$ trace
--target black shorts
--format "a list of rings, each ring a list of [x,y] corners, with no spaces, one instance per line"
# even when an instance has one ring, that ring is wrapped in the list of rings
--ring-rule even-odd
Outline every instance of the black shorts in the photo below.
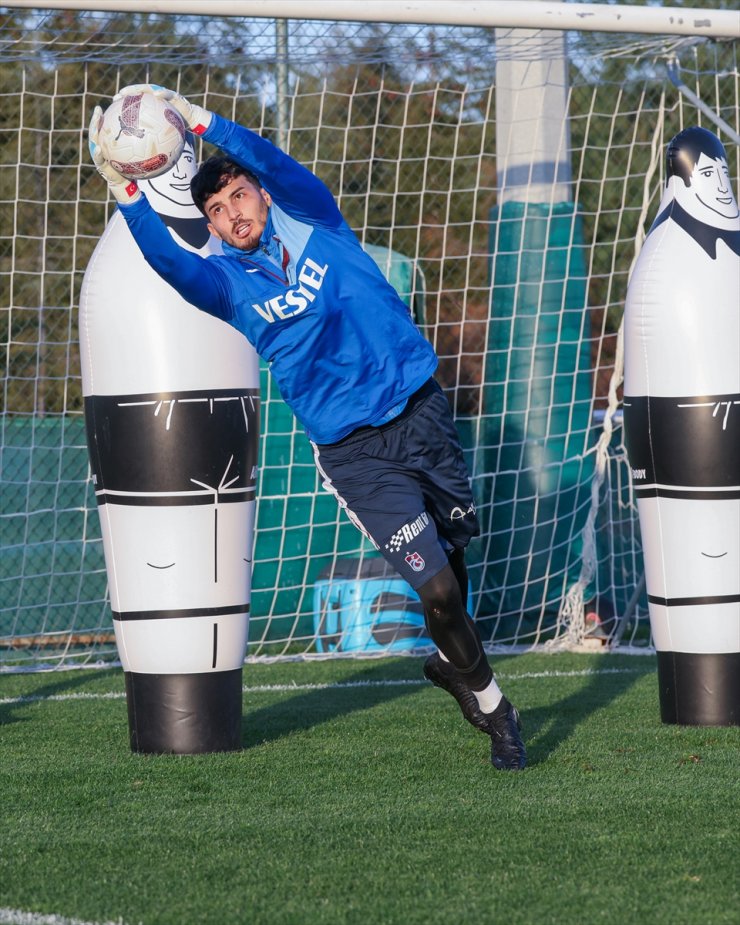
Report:
[[[403,412],[384,426],[359,428],[337,443],[325,445],[313,444],[316,464],[324,480],[324,488],[333,493],[352,521],[374,544],[393,568],[417,590],[448,563],[447,552],[452,548],[464,548],[480,532],[467,469],[447,399],[437,382],[430,380],[410,398]]]

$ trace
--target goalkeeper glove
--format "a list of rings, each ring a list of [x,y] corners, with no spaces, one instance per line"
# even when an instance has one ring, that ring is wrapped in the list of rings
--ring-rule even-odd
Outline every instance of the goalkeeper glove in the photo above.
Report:
[[[190,131],[197,135],[202,135],[211,123],[212,113],[205,108],[192,104],[176,92],[154,84],[135,84],[124,88],[113,98],[116,100],[124,96],[136,95],[144,93],[150,93],[166,101],[176,109],[183,118]]]
[[[106,182],[113,196],[119,204],[125,205],[135,203],[142,195],[136,182],[123,177],[106,159],[98,142],[99,130],[103,115],[101,107],[97,106],[94,110],[90,124],[88,136],[90,154],[97,171]]]

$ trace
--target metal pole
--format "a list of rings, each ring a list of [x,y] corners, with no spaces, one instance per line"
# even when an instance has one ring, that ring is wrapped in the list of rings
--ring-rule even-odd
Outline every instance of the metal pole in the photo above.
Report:
[[[277,135],[277,146],[287,153],[289,144],[289,85],[288,62],[288,19],[276,19],[275,24],[276,46],[276,87]]]
[[[348,4],[346,0],[6,0],[4,6],[35,9],[71,9],[110,12],[137,12],[185,15],[226,16],[347,21],[485,26],[497,27],[699,36],[740,39],[740,11],[673,7],[642,7],[626,4],[546,2],[540,0],[421,0],[365,0],[356,4]]]

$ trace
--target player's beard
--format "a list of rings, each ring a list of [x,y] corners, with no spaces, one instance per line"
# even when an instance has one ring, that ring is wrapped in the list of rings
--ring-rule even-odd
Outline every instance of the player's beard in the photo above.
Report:
[[[267,223],[268,211],[267,203],[261,202],[258,215],[251,219],[242,219],[238,222],[234,223],[231,231],[226,239],[227,243],[238,249],[246,252],[254,250],[259,246],[261,237]],[[250,222],[251,226],[247,237],[241,237],[236,234],[236,229],[246,222]]]

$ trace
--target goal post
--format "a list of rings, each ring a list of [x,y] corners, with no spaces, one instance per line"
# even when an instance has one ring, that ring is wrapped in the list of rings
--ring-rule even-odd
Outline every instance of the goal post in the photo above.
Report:
[[[346,3],[272,1],[194,4],[177,2],[48,2],[43,5],[19,2],[0,5],[0,82],[5,130],[0,138],[1,321],[4,367],[0,430],[0,667],[74,664],[116,658],[99,526],[89,476],[82,413],[77,312],[84,268],[114,208],[87,155],[86,130],[92,109],[130,82],[159,82],[272,138],[325,180],[364,246],[399,292],[440,357],[439,379],[455,412],[484,531],[469,553],[473,613],[489,647],[612,645],[650,651],[639,529],[621,430],[621,317],[629,272],[661,197],[664,146],[684,126],[702,124],[724,137],[735,184],[740,174],[740,77],[738,16],[734,11],[588,4],[467,2],[361,3],[348,21]],[[325,576],[340,562],[372,563],[378,556],[321,488],[308,442],[263,369],[260,471],[249,656],[325,656],[338,634],[320,614]]]
[[[418,0],[400,3],[395,0],[364,0],[362,13],[354,11],[357,21],[369,23],[414,24],[505,28],[531,28],[544,30],[614,32],[624,35],[643,34],[736,39],[738,30],[737,12],[730,9],[703,8],[697,9],[685,6],[552,2],[545,0],[487,0],[484,4],[473,0]],[[199,0],[67,0],[44,0],[43,9],[187,15],[202,15],[212,17],[258,17],[282,20],[346,21],[348,10],[344,0]],[[9,6],[31,9],[39,8],[38,0],[14,0]]]

